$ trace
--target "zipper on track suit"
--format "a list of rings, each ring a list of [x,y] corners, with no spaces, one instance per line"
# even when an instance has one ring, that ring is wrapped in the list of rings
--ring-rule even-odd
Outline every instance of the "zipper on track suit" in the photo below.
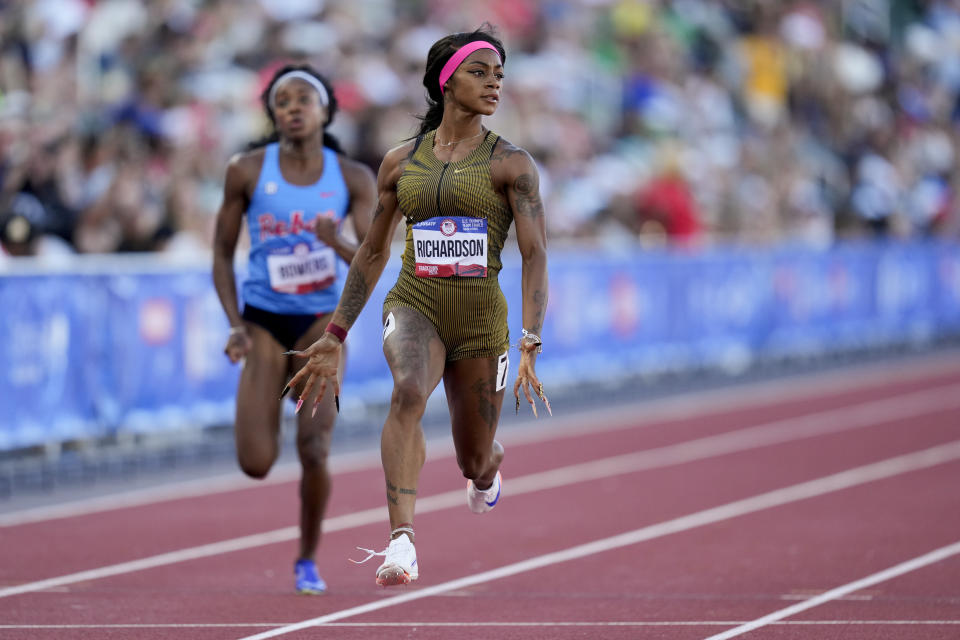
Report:
[[[441,213],[440,200],[440,192],[443,178],[447,169],[449,165],[449,162],[445,163],[440,177],[438,181],[436,200],[437,211],[438,215]]]

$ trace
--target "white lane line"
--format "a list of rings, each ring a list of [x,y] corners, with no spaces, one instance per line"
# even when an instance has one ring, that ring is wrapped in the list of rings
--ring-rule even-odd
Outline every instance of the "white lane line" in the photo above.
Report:
[[[858,428],[875,426],[892,421],[960,407],[960,384],[946,387],[917,392],[903,396],[773,422],[663,447],[620,455],[512,478],[505,481],[506,495],[517,495],[630,473],[655,469],[789,442],[825,434],[832,434]],[[164,553],[144,558],[0,589],[0,598],[129,573],[196,559],[298,539],[299,527],[290,526],[271,531]],[[328,518],[323,522],[323,530],[327,533],[387,521],[387,512],[384,506]],[[421,514],[463,505],[463,490],[455,490],[418,499],[417,512]]]
[[[960,554],[960,541],[958,541],[858,580],[840,586],[805,601],[777,611],[719,634],[711,636],[705,640],[725,640],[741,635],[828,602],[850,593],[860,590],[941,561],[955,555]]]
[[[852,366],[824,373],[804,374],[787,378],[744,384],[726,388],[694,392],[553,418],[548,421],[527,421],[505,426],[502,432],[509,432],[512,444],[523,444],[564,437],[646,426],[666,420],[684,419],[719,411],[767,406],[811,395],[838,394],[890,382],[889,372],[872,364]],[[294,462],[276,466],[266,480],[252,481],[238,472],[120,492],[109,495],[80,499],[58,504],[33,507],[0,514],[0,528],[64,518],[74,517],[174,500],[229,492],[258,489],[264,486],[298,480],[300,473],[299,463]],[[956,356],[952,354],[937,354],[898,364],[897,381],[904,381],[958,371]],[[379,451],[331,455],[331,465],[335,474],[379,466]],[[428,443],[432,459],[453,456],[453,450],[447,436]]]
[[[443,622],[411,622],[407,621],[387,622],[333,622],[324,624],[325,627],[350,628],[431,627],[437,628],[510,627],[679,627],[724,626],[740,624],[744,621],[590,621],[586,622],[572,621],[510,622],[487,621]],[[167,623],[143,624],[0,624],[0,630],[13,629],[45,630],[50,629],[154,629],[177,628],[277,628],[290,623],[265,623]],[[858,625],[885,626],[889,625],[902,626],[925,625],[960,625],[960,620],[807,620],[801,621],[777,621],[770,624],[774,626],[802,625],[807,626]]]
[[[262,640],[420,599],[461,589],[635,544],[676,533],[686,531],[772,508],[850,488],[960,459],[960,440],[950,443],[885,460],[754,496],[614,536],[535,557],[506,566],[335,612],[243,638],[240,640]]]

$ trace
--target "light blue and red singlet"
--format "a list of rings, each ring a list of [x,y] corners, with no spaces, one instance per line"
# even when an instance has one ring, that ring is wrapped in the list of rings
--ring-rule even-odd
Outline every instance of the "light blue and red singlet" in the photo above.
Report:
[[[331,311],[336,307],[343,288],[348,266],[333,249],[318,239],[313,232],[316,216],[327,215],[342,223],[349,206],[349,192],[342,175],[336,151],[323,147],[324,165],[322,177],[314,185],[304,186],[292,185],[283,179],[279,165],[279,145],[273,143],[266,146],[263,163],[257,185],[246,214],[251,242],[248,276],[241,287],[244,303],[277,314],[319,314]]]

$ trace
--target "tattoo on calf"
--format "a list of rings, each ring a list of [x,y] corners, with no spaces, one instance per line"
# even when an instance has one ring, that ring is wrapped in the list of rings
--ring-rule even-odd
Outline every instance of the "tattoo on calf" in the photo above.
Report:
[[[399,488],[394,485],[388,480],[386,480],[386,484],[387,490],[386,495],[389,502],[396,506],[399,502],[399,495],[411,495],[416,496],[418,492],[414,489],[399,487]]]

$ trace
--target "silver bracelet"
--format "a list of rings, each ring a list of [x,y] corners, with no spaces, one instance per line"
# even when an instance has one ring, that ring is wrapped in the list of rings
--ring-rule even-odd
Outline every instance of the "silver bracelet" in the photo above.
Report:
[[[231,326],[229,331],[229,335],[232,336],[239,333],[246,331],[246,325],[238,325],[236,326]]]
[[[540,337],[536,334],[532,333],[525,329],[522,329],[522,340],[529,340],[533,342],[537,349],[537,353],[542,353],[542,341]]]

